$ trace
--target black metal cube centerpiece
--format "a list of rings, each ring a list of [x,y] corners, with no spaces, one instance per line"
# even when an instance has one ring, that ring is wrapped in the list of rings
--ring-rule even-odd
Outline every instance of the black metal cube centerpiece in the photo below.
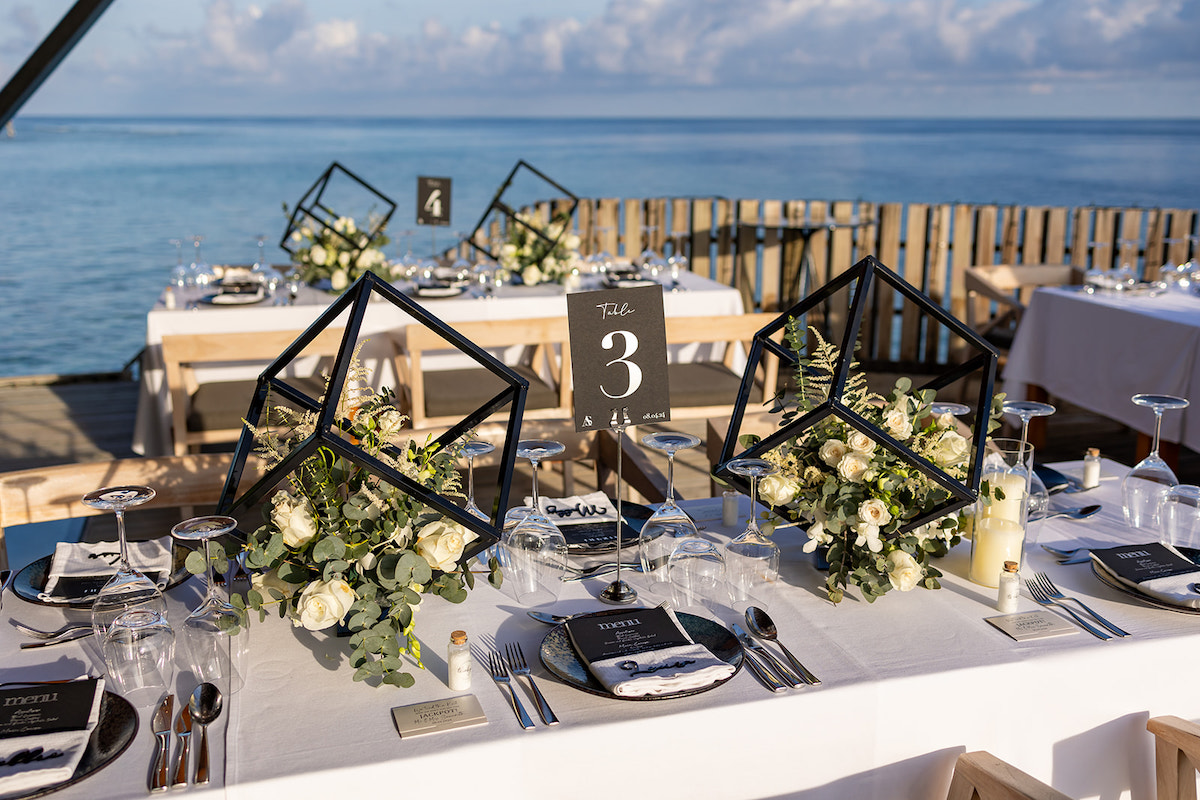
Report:
[[[508,230],[508,226],[517,226],[527,231],[543,243],[546,252],[552,252],[567,232],[565,226],[556,238],[549,238],[543,226],[527,224],[519,215],[519,210],[524,203],[558,194],[551,216],[571,218],[578,204],[578,197],[561,185],[523,160],[519,160],[496,191],[491,201],[483,213],[466,243],[496,261],[500,259],[499,249],[492,237]],[[499,229],[499,221],[492,218],[493,212],[499,213],[505,220],[503,231]]]
[[[304,194],[292,210],[279,247],[295,257],[292,235],[305,227],[334,236],[343,241],[351,252],[351,266],[355,266],[366,245],[375,240],[384,229],[396,209],[396,203],[335,160]],[[373,220],[365,231],[365,240],[357,233],[353,239],[333,226],[331,221],[343,216],[330,204],[337,202],[357,208],[360,204],[356,195],[367,199],[367,210],[381,204],[387,209]]]
[[[802,432],[832,416],[864,434],[947,491],[949,499],[906,523],[900,532],[907,532],[977,500],[998,358],[993,348],[928,296],[898,276],[872,256],[868,256],[787,310],[755,334],[735,408],[713,475],[747,492],[749,482],[727,469],[731,459],[763,456]],[[971,447],[966,481],[957,480],[842,402],[859,343],[879,320],[905,319],[923,329],[926,349],[958,354],[957,363],[945,367],[916,388],[938,390],[966,381],[978,381],[977,401],[969,417]],[[800,367],[800,357],[777,338],[794,318],[822,333],[829,342],[839,344],[837,367],[825,402],[783,424],[743,452],[736,452],[759,363],[771,353],[795,373]],[[904,304],[900,309],[894,304],[897,297]],[[882,308],[884,313],[869,314]]]

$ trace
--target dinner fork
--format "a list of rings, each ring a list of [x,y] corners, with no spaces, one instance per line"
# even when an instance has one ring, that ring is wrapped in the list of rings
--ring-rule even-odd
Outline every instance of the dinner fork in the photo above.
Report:
[[[1063,595],[1045,572],[1036,572],[1035,580],[1048,597],[1057,600],[1072,600],[1104,627],[1115,634],[1122,637],[1130,635],[1129,633],[1109,622],[1077,598]]]
[[[539,713],[544,723],[548,725],[559,724],[560,720],[556,716],[533,680],[530,669],[526,661],[520,643],[510,643],[505,646],[508,666],[513,676],[526,678],[537,703]]]
[[[1081,552],[1085,553],[1090,552],[1090,548],[1085,548],[1063,549],[1050,546],[1045,544],[1039,545],[1045,550],[1058,558],[1069,558]]]
[[[36,639],[52,639],[68,632],[78,630],[89,629],[93,626],[87,623],[69,623],[53,631],[44,631],[30,627],[14,620],[13,619],[12,624],[19,632]]]
[[[1045,594],[1043,589],[1033,581],[1025,579],[1025,585],[1034,601],[1043,606],[1053,605],[1061,608],[1071,615],[1080,626],[1101,640],[1110,640],[1111,636],[1095,628],[1077,614],[1073,610]]]
[[[524,729],[529,730],[535,727],[517,696],[500,653],[493,648],[489,653],[488,660],[488,667],[492,678],[509,700],[510,706]]]

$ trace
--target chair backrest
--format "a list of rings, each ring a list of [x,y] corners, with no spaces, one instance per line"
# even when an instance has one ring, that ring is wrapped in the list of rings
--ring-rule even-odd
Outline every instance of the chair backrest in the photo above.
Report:
[[[1017,324],[1034,290],[1039,287],[1082,284],[1082,270],[1070,265],[1047,265],[1041,264],[1007,265],[975,265],[964,270],[964,283],[967,303],[966,324],[982,336],[1002,326]]]
[[[1197,771],[1200,767],[1200,725],[1175,716],[1161,716],[1148,719],[1147,728],[1155,737],[1155,760],[1157,795],[1158,800],[1194,800],[1197,796]]]
[[[753,336],[776,317],[758,312],[737,315],[695,316],[678,316],[666,317],[666,345],[707,344],[725,344],[721,364],[733,371],[739,353],[743,356],[748,355]],[[696,419],[731,414],[737,395],[731,395],[725,403],[691,406],[679,403],[672,397],[671,419]],[[773,394],[778,381],[779,361],[773,354],[765,353],[754,381],[763,391],[768,400]]]
[[[946,800],[1071,800],[1068,796],[1058,791],[985,751],[963,753],[957,759],[948,795]]]
[[[232,458],[231,454],[193,454],[155,458],[133,458],[49,466],[0,474],[0,568],[7,568],[7,553],[4,541],[4,530],[9,527],[40,522],[87,517],[110,513],[83,505],[79,499],[86,493],[105,486],[132,485],[148,485],[156,490],[156,497],[139,509],[214,506],[218,502]],[[257,461],[247,465],[248,472],[257,469]]]
[[[557,398],[555,405],[545,408],[525,410],[525,419],[567,419],[573,417],[573,398],[571,390],[571,364],[567,321],[565,317],[536,318],[452,323],[452,328],[465,338],[486,349],[526,346],[522,362],[536,372],[547,376]],[[413,428],[420,429],[452,425],[462,419],[461,415],[438,414],[436,409],[427,408],[426,378],[429,356],[453,351],[453,347],[437,333],[423,325],[415,324],[406,327],[403,352],[398,360],[403,376],[405,411],[411,418]],[[497,391],[502,387],[498,381],[485,377],[482,388],[494,385]]]
[[[175,455],[183,455],[203,444],[236,442],[241,434],[241,426],[208,430],[188,431],[188,422],[192,397],[199,387],[196,370],[206,365],[225,364],[260,364],[264,367],[276,358],[304,332],[297,330],[276,331],[180,334],[167,335],[162,338],[161,348],[170,400]],[[305,355],[332,356],[337,355],[344,332],[340,327],[323,330],[304,350]],[[248,409],[250,399],[247,395],[246,404]]]

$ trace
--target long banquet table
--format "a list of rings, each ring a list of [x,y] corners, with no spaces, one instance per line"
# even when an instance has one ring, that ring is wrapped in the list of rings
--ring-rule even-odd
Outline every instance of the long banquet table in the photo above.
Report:
[[[275,618],[251,626],[253,665],[245,688],[228,699],[227,711],[212,729],[216,757],[229,759],[205,794],[230,798],[295,798],[378,794],[429,797],[455,791],[491,798],[743,798],[943,798],[957,754],[983,748],[1076,798],[1151,798],[1154,794],[1153,744],[1145,721],[1163,713],[1200,720],[1200,702],[1192,667],[1200,638],[1200,616],[1150,608],[1098,582],[1087,565],[1060,566],[1034,547],[1026,569],[1047,570],[1055,583],[1134,635],[1104,642],[1083,633],[1017,644],[982,620],[994,614],[995,591],[966,581],[970,543],[960,545],[938,565],[945,573],[942,590],[890,593],[872,605],[850,599],[834,608],[819,590],[822,576],[802,549],[805,536],[793,528],[775,533],[783,551],[782,583],[769,607],[782,638],[823,683],[773,696],[745,668],[718,689],[686,698],[651,702],[620,701],[586,694],[554,680],[535,658],[548,627],[530,619],[512,597],[481,582],[461,606],[428,597],[417,617],[425,664],[412,689],[376,688],[352,682],[344,643],[323,633],[311,634]],[[519,641],[534,667],[535,678],[563,723],[524,732],[478,661],[472,687],[487,716],[487,725],[407,740],[399,739],[390,718],[391,707],[458,695],[446,687],[445,644],[452,629],[466,629],[475,646]],[[1140,541],[1122,522],[1118,480],[1125,468],[1106,460],[1099,489],[1053,498],[1058,506],[1103,503],[1103,511],[1086,522],[1058,520],[1043,522],[1040,539],[1048,543],[1110,544]],[[149,709],[142,709],[142,731],[116,765],[57,795],[65,800],[143,796],[150,756]],[[19,634],[6,624],[0,632],[5,654],[0,680],[69,677],[89,663],[89,645],[69,644],[46,650],[19,651]],[[605,609],[594,597],[611,577],[568,584],[554,612]],[[691,501],[686,506],[711,536],[722,541],[737,531],[720,526],[720,498]],[[52,626],[63,614],[8,597],[2,615],[35,625]],[[176,623],[198,596],[191,582],[170,594]],[[1081,462],[1055,465],[1078,478]],[[727,625],[736,615],[720,608],[714,616]],[[1019,611],[1038,608],[1023,594]],[[522,700],[536,720],[533,702],[523,691]],[[192,688],[184,675],[179,690]]]
[[[1024,313],[1005,368],[1005,390],[1011,399],[1024,399],[1027,385],[1040,386],[1051,395],[1120,422],[1145,434],[1154,434],[1154,415],[1150,410],[1131,403],[1131,397],[1138,393],[1162,393],[1200,400],[1200,297],[1174,292],[1154,296],[1104,293],[1088,294],[1077,288],[1038,288]],[[1187,410],[1165,412],[1162,422],[1162,438],[1200,451],[1200,402],[1194,402]]]
[[[161,343],[164,335],[291,330],[304,330],[330,305],[330,294],[304,286],[293,305],[276,305],[270,300],[250,306],[217,306],[178,299],[174,309],[167,309],[160,300],[147,315],[146,346],[143,362],[133,444],[134,451],[149,456],[170,453],[171,431],[171,404],[163,370]],[[542,285],[529,287],[505,285],[486,301],[472,292],[453,298],[427,300],[418,298],[428,311],[446,322],[567,316],[566,297],[560,285]],[[739,291],[694,273],[684,272],[679,277],[678,291],[664,291],[664,311],[667,316],[698,316],[743,314],[744,308]],[[403,327],[415,320],[387,302],[372,304],[362,327],[362,335],[385,336],[394,344],[402,343]],[[381,361],[388,371],[380,374],[384,381],[390,380],[390,366]],[[684,351],[673,356],[686,359],[695,355]]]

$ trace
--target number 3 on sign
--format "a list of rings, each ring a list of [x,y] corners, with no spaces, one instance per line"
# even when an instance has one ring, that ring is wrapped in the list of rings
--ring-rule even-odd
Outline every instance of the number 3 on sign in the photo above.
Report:
[[[623,364],[627,369],[627,388],[622,392],[613,394],[602,383],[600,387],[604,395],[612,399],[619,399],[631,396],[638,390],[642,382],[642,371],[639,365],[628,359],[638,351],[638,337],[630,331],[617,330],[606,333],[601,341],[601,345],[604,350],[611,351],[616,349],[617,343],[615,337],[620,336],[624,340],[624,353],[619,357],[607,362],[606,366],[611,367],[616,364]]]

